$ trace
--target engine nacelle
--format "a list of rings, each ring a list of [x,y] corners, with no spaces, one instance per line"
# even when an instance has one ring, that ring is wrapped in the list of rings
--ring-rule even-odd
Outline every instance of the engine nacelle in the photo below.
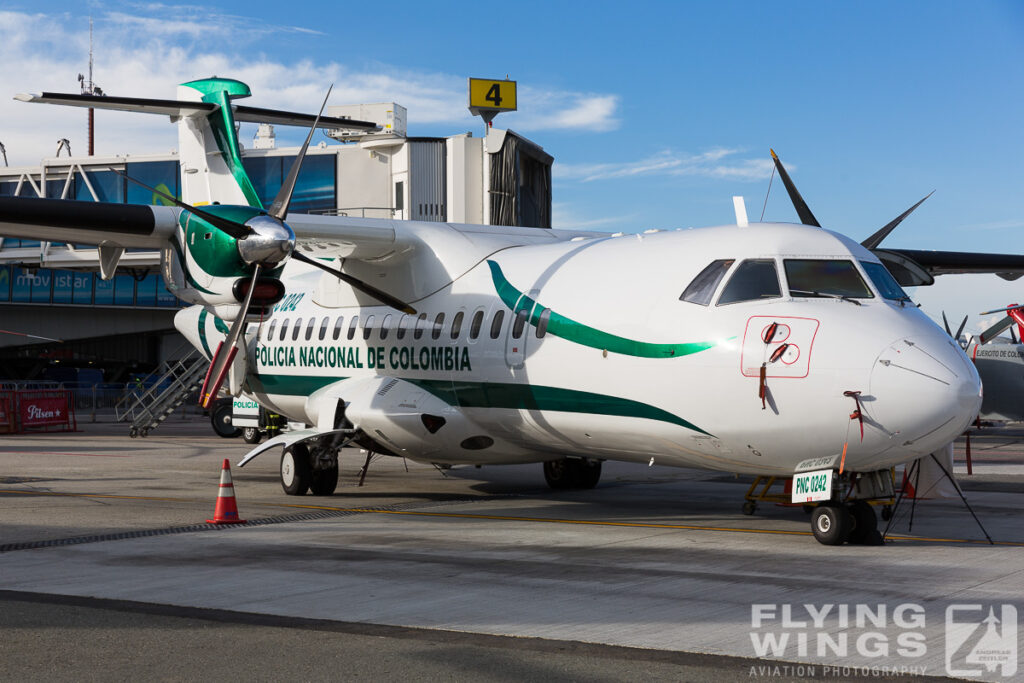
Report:
[[[443,464],[467,464],[509,462],[519,462],[528,451],[490,435],[465,415],[463,411],[412,382],[391,377],[380,376],[367,378],[355,378],[330,385],[310,396],[307,402],[307,413],[321,431],[337,428],[341,415],[373,441],[395,454],[419,461]]]

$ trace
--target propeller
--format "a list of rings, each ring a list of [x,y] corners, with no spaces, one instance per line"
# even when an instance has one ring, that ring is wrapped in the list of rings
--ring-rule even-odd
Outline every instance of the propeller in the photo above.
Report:
[[[774,163],[801,222],[806,225],[821,227],[820,223],[816,219],[797,189],[773,148],[770,152]],[[862,242],[862,246],[873,251],[900,223],[933,194],[934,190],[927,195],[897,217]]]
[[[979,343],[986,344],[1006,330],[1011,328],[1011,338],[1013,338],[1012,326],[1016,323],[1019,324],[1024,324],[1024,306],[1013,304],[1007,307],[981,313],[980,315],[988,315],[1003,312],[1007,313],[1006,316],[984,331],[979,336]]]
[[[942,315],[945,330],[950,337],[958,344],[963,347],[960,341],[960,337],[965,327],[969,317],[965,315],[958,328],[955,334],[951,331],[945,312],[943,310]]]
[[[166,199],[178,207],[200,218],[235,239],[240,257],[254,269],[239,313],[236,317],[225,340],[221,342],[213,356],[200,393],[200,405],[207,408],[217,395],[238,351],[238,343],[245,326],[245,320],[261,270],[265,267],[273,266],[291,257],[330,273],[357,290],[389,306],[410,314],[415,314],[415,310],[408,304],[358,279],[295,250],[295,234],[284,221],[291,203],[303,161],[333,87],[329,90],[303,144],[269,210],[240,223],[185,203],[116,169],[111,169],[126,179],[147,189]]]
[[[219,345],[212,359],[204,380],[203,386],[200,392],[200,405],[204,408],[208,408],[217,395],[225,379],[238,350],[237,343],[245,326],[245,315],[248,310],[255,288],[255,282],[259,275],[261,268],[260,264],[255,264],[253,271],[253,278],[239,313],[235,318],[227,336]]]
[[[780,177],[782,180],[800,220],[802,224],[818,227],[822,227],[805,202],[773,149],[769,150]]]
[[[876,248],[900,223],[934,193],[934,190],[927,195],[915,204],[878,231],[860,243],[866,248],[872,250]]]

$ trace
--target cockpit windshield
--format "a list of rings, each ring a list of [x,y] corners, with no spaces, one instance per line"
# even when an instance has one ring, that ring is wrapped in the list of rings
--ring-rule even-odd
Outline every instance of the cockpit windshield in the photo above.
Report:
[[[734,259],[723,259],[714,261],[702,270],[691,282],[680,296],[679,300],[706,306],[710,303],[712,297],[720,282],[734,262]]]
[[[873,294],[852,262],[847,260],[821,259],[784,259],[784,266],[791,296],[800,297],[825,297],[851,299],[866,298],[874,298]]]
[[[754,300],[760,300],[781,297],[781,291],[775,261],[768,259],[744,260],[736,269],[725,286],[718,300],[718,305],[728,304]]]
[[[911,302],[910,298],[883,264],[870,262],[860,261],[861,265],[883,298],[903,302]]]

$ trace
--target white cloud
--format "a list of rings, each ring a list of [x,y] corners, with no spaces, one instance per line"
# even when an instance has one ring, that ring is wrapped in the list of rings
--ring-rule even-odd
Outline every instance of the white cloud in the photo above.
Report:
[[[752,158],[743,159],[735,157],[743,150],[722,148],[717,148],[695,155],[682,155],[666,150],[638,161],[615,163],[583,164],[555,164],[553,171],[556,178],[564,180],[578,180],[582,182],[637,176],[661,175],[684,176],[697,176],[746,180],[761,180],[769,177],[773,166],[771,160]]]
[[[94,81],[109,95],[174,99],[176,84],[213,75],[236,78],[250,85],[254,96],[245,104],[297,111],[316,111],[329,84],[335,83],[329,104],[396,101],[409,109],[410,128],[428,124],[451,124],[454,132],[480,125],[466,110],[465,78],[453,74],[417,71],[380,63],[358,68],[334,62],[318,63],[308,60],[286,62],[266,54],[253,54],[247,47],[260,48],[259,38],[271,32],[316,32],[309,28],[267,26],[246,18],[212,12],[202,7],[171,7],[158,3],[121,6],[121,10],[96,16]],[[82,17],[0,10],[0,61],[4,66],[4,88],[0,95],[0,142],[5,144],[11,165],[34,165],[53,154],[58,138],[69,138],[76,154],[84,154],[86,145],[86,113],[81,109],[24,104],[10,99],[18,92],[79,92],[76,74],[87,72],[90,34]],[[519,111],[503,115],[501,125],[525,132],[550,129],[612,130],[620,124],[615,116],[619,103],[616,95],[551,91],[527,87],[520,92]],[[102,111],[96,114],[96,154],[135,153],[162,153],[177,146],[177,134],[163,117]],[[230,32],[232,53],[224,43],[209,41],[209,36]]]
[[[626,226],[632,226],[633,230],[638,216],[630,215],[610,216],[606,215],[596,218],[590,217],[583,214],[570,204],[562,202],[554,202],[552,206],[552,227],[557,229],[574,230],[587,230],[600,229],[599,231],[614,232],[618,230],[626,230]]]

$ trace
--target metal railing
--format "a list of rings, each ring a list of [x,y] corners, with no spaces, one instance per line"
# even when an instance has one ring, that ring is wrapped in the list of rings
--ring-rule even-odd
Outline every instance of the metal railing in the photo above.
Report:
[[[198,392],[209,363],[196,349],[189,354],[165,368],[161,375],[156,372],[143,379],[138,380],[132,389],[114,405],[118,421],[131,421],[130,436],[145,436],[163,422],[191,398],[191,405],[197,405]]]
[[[396,209],[391,207],[345,207],[333,209],[317,209],[309,211],[310,214],[334,216],[342,216],[368,218],[382,218],[387,219],[394,218]]]

